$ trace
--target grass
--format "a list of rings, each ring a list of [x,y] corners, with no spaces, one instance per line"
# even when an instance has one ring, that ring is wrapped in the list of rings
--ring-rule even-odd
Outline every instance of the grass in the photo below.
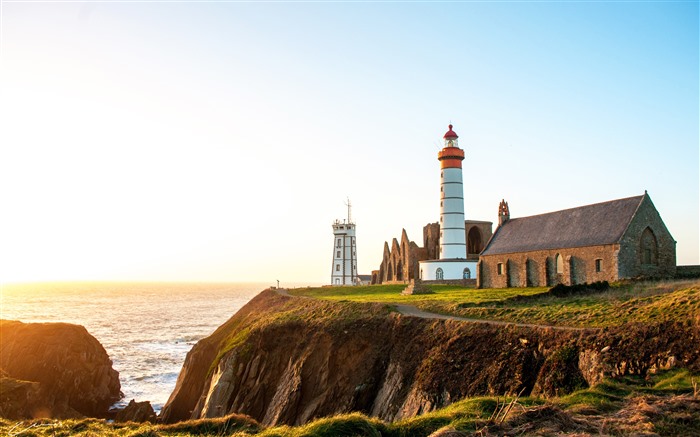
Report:
[[[548,290],[543,287],[536,287],[524,289],[513,288],[495,289],[478,289],[452,285],[431,285],[432,294],[402,295],[401,291],[407,286],[402,284],[391,284],[389,285],[379,285],[348,287],[338,287],[332,286],[316,288],[303,288],[290,290],[290,294],[334,301],[397,303],[415,304],[425,302],[472,303],[478,303],[497,302],[507,298],[519,295],[533,295]]]
[[[511,322],[580,327],[607,327],[633,322],[646,322],[683,321],[700,318],[700,281],[696,279],[613,284],[607,291],[583,293],[562,297],[554,296],[543,287],[496,289],[478,289],[449,285],[431,285],[432,294],[414,295],[400,295],[405,285],[382,285],[355,287],[323,287],[290,290],[290,294],[338,302],[379,302],[389,304],[410,304],[427,311],[470,318]]]
[[[547,430],[555,425],[559,427],[557,432],[533,432],[533,434],[551,435],[568,428],[604,430],[613,435],[632,434],[644,429],[663,435],[697,435],[700,424],[700,414],[691,409],[696,405],[700,409],[700,397],[696,394],[693,398],[693,381],[699,377],[684,369],[677,369],[643,377],[629,377],[613,380],[609,379],[598,385],[561,397],[547,400],[531,397],[517,399],[489,397],[468,398],[432,412],[390,423],[358,413],[344,414],[315,420],[302,426],[281,426],[265,428],[248,417],[235,414],[220,418],[193,420],[170,425],[125,423],[116,424],[94,419],[72,420],[41,420],[17,422],[0,419],[0,435],[19,437],[79,436],[136,437],[234,436],[239,437],[341,437],[345,436],[390,437],[427,436],[437,430],[446,427],[471,434],[487,427],[496,427],[498,433],[509,427],[516,430],[527,420],[529,426],[534,426],[531,416],[546,423]],[[498,416],[505,410],[509,411],[508,415]],[[513,406],[512,410],[503,408],[504,405]]]

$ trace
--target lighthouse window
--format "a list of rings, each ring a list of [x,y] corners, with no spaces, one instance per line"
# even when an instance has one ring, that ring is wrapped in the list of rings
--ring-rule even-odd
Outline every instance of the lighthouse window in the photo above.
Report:
[[[336,264],[336,269],[335,269],[336,271],[340,271],[340,265],[338,264]]]
[[[339,258],[340,258],[341,254],[341,251],[337,251],[337,253],[336,257]]]
[[[337,247],[341,247],[341,239],[338,239],[337,242]]]

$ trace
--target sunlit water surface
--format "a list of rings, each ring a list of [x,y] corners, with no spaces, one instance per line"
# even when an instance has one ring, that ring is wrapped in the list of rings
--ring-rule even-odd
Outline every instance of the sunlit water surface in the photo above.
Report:
[[[124,398],[116,406],[124,406],[131,399],[150,401],[158,413],[175,387],[176,380],[187,353],[198,340],[210,334],[269,284],[250,283],[52,283],[48,284],[19,284],[3,285],[0,289],[0,318],[28,322],[65,322],[83,325],[103,345],[113,362],[113,367],[118,371]]]

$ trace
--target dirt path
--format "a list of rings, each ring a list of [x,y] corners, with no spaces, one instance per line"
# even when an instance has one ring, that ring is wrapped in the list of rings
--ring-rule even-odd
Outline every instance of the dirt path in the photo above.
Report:
[[[299,297],[297,296],[293,296],[290,294],[289,293],[287,289],[279,288],[275,289],[275,291],[280,295],[288,297]]]
[[[453,320],[474,323],[480,323],[503,326],[509,325],[521,327],[548,329],[571,331],[595,331],[600,328],[586,328],[535,324],[519,323],[496,320],[469,318],[428,312],[421,310],[414,306],[402,304],[394,304],[396,308],[402,315],[430,319]]]
[[[507,322],[498,320],[494,320],[470,318],[434,313],[421,310],[412,305],[400,304],[392,304],[403,316],[416,317],[427,319],[434,319],[460,321],[464,322],[489,324],[490,325],[504,326],[508,325],[522,327],[542,329],[550,329],[568,331],[597,331],[601,328],[587,328],[547,325]],[[296,297],[311,298],[307,296],[294,296],[290,294],[287,289],[276,289],[278,294],[289,297]]]

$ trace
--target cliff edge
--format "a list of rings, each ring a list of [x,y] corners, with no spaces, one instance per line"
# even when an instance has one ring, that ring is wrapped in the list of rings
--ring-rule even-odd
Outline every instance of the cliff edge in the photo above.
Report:
[[[85,416],[104,417],[112,404],[121,398],[118,372],[112,368],[112,363],[102,345],[82,326],[63,323],[25,323],[0,319],[0,416],[13,419],[44,417],[64,418]]]
[[[338,302],[283,296],[272,290],[264,290],[210,336],[198,342],[188,354],[174,390],[160,415],[164,422],[222,416],[232,413],[246,414],[266,425],[303,424],[315,418],[353,411],[358,411],[390,421],[425,413],[468,396],[516,394],[559,395],[597,383],[604,377],[628,374],[641,374],[679,365],[700,369],[700,328],[695,322],[648,325],[638,324],[609,329],[572,331],[532,327],[505,326],[401,316],[390,305]]]

